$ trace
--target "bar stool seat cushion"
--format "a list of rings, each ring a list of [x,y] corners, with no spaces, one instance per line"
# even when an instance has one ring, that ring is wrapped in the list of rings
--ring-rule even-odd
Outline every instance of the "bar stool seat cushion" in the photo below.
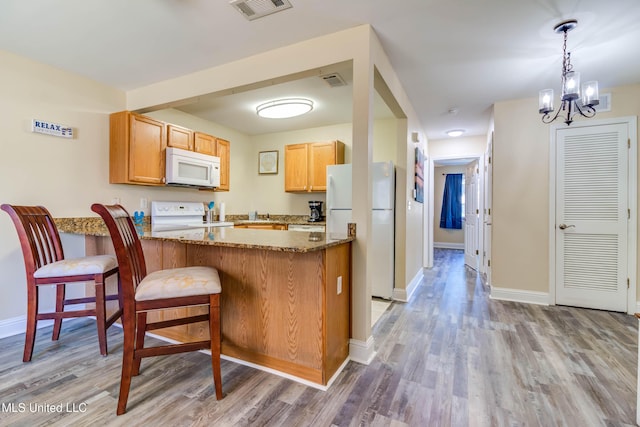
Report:
[[[176,268],[156,271],[149,274],[138,284],[135,295],[135,300],[140,301],[212,294],[221,293],[221,285],[218,272],[215,268],[202,266]]]
[[[78,258],[65,259],[47,264],[39,268],[34,272],[33,276],[39,279],[56,277],[73,276],[99,274],[104,273],[118,266],[116,256],[110,255],[97,255]]]

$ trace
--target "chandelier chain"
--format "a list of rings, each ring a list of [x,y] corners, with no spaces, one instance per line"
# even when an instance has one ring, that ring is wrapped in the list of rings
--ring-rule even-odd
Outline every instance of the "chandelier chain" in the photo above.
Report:
[[[567,51],[567,38],[568,30],[566,27],[563,32],[564,33],[563,52],[563,59],[561,79],[561,86],[563,89],[563,96],[564,94],[565,82],[566,78],[566,74],[571,71],[573,67],[570,61],[570,57],[571,53]]]

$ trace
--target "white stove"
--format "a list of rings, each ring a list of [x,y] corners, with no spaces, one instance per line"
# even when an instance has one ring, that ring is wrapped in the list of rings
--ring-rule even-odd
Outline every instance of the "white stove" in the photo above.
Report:
[[[220,221],[208,222],[203,221],[205,214],[204,204],[200,202],[177,202],[151,201],[151,232],[193,229],[194,228],[223,227],[233,227],[233,222],[224,222]]]

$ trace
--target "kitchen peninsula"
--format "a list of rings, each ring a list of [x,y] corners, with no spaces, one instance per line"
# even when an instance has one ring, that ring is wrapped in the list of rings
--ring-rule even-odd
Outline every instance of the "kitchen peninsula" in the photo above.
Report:
[[[349,351],[350,317],[351,237],[312,232],[223,228],[202,228],[179,231],[169,236],[154,234],[147,225],[139,229],[148,272],[168,268],[199,265],[206,265],[218,268],[222,283],[222,353],[231,358],[273,369],[321,385],[326,385],[347,359]],[[106,228],[100,218],[56,218],[56,224],[61,232],[85,235],[85,249],[87,254],[113,253],[113,248]],[[181,341],[206,339],[209,330],[203,323],[172,328],[158,333],[170,339]],[[184,309],[155,313],[165,320],[185,314]]]

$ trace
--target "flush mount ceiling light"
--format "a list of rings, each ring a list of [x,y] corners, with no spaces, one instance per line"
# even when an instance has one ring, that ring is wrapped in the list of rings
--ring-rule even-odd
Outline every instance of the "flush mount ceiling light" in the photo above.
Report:
[[[309,112],[313,109],[313,101],[303,98],[288,98],[286,99],[274,100],[261,104],[256,107],[257,114],[261,117],[268,118],[289,118],[305,114]]]
[[[562,94],[561,103],[559,108],[555,115],[550,114],[554,111],[553,102],[553,89],[546,89],[539,92],[539,113],[543,115],[541,120],[545,123],[551,123],[560,116],[568,126],[571,124],[575,115],[579,114],[584,117],[589,118],[593,117],[596,113],[595,106],[599,104],[598,85],[598,81],[590,81],[582,84],[582,97],[580,93],[580,72],[573,71],[573,67],[570,61],[570,52],[567,52],[567,33],[577,27],[578,20],[572,19],[560,23],[554,27],[554,31],[559,34],[563,33],[564,37],[563,52],[562,75],[561,74]]]
[[[454,129],[446,132],[447,135],[451,137],[457,137],[462,135],[465,131],[466,130],[460,129]]]

